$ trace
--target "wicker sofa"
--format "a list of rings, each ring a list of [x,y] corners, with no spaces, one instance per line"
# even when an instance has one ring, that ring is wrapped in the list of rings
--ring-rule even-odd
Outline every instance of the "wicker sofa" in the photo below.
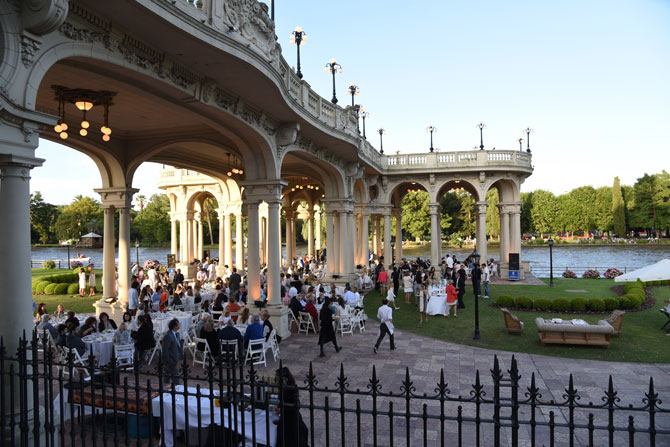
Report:
[[[546,320],[542,318],[537,318],[536,323],[540,340],[544,344],[566,344],[587,345],[602,346],[609,347],[612,334],[614,333],[614,329],[606,320],[600,320],[597,325],[578,325],[567,323],[552,323],[551,320]]]

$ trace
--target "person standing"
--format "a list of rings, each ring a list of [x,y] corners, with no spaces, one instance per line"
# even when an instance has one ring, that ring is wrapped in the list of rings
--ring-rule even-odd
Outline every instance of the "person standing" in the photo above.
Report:
[[[336,352],[338,352],[342,349],[337,344],[335,331],[333,325],[333,311],[331,307],[332,300],[327,297],[320,311],[319,320],[320,331],[319,335],[320,357],[325,357],[323,347],[327,342],[332,342],[335,348]]]
[[[392,323],[392,309],[388,305],[388,300],[383,298],[382,305],[378,310],[377,318],[380,322],[380,331],[379,336],[375,345],[373,349],[376,354],[381,343],[384,337],[388,332],[390,341],[390,349],[395,351],[394,337],[393,335],[394,331],[394,327]]]
[[[180,322],[175,318],[168,323],[168,330],[163,339],[162,343],[163,365],[165,374],[176,384],[180,384],[180,381],[178,369],[178,364],[183,358],[183,350],[181,340],[179,339],[180,329]]]
[[[484,294],[483,298],[488,299],[489,297],[489,290],[490,272],[488,267],[485,262],[481,264],[482,276],[482,280],[484,287]]]
[[[95,294],[96,280],[96,276],[94,270],[92,266],[89,266],[89,297],[93,296]]]
[[[426,310],[429,298],[428,291],[425,284],[422,284],[420,289],[419,296],[417,300],[417,306],[420,318],[419,326],[423,325],[424,319],[426,323],[428,320]]]
[[[398,296],[399,287],[400,281],[400,273],[399,269],[395,266],[394,265],[393,270],[391,276],[393,285],[394,295],[394,296]]]
[[[481,282],[482,272],[478,263],[474,264],[474,268],[471,273],[471,278],[473,285],[473,290],[475,297],[480,296],[481,294]]]
[[[403,287],[405,294],[405,302],[406,304],[410,304],[410,297],[412,293],[413,285],[413,278],[409,272],[408,270],[404,272],[403,281]]]
[[[458,271],[458,275],[456,285],[457,290],[458,294],[458,304],[457,308],[461,309],[465,308],[463,297],[465,293],[466,273],[465,269],[463,265],[461,265]]]
[[[452,306],[454,310],[454,317],[457,317],[457,308],[458,294],[454,285],[453,280],[449,279],[448,284],[446,288],[447,299],[446,304],[447,302],[447,310],[445,316],[449,317]]]
[[[137,308],[139,304],[139,283],[135,280],[131,285],[131,287],[128,292],[128,309],[129,313],[133,316],[136,314]]]

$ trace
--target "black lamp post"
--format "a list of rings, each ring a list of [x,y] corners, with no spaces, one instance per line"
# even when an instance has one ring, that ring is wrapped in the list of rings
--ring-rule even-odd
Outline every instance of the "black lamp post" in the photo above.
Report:
[[[376,131],[379,133],[380,137],[380,154],[382,154],[384,153],[383,148],[383,135],[386,133],[385,130],[386,129],[380,128]]]
[[[271,6],[271,20],[274,21],[275,19],[275,2],[274,0],[270,0]]]
[[[437,129],[435,126],[431,125],[428,128],[427,126],[426,132],[429,132],[430,134],[430,147],[429,149],[431,153],[434,152],[433,141],[433,133],[437,131]]]
[[[366,118],[370,116],[369,111],[368,113],[364,107],[360,107],[359,114],[360,118],[361,117],[363,124],[363,138],[366,139],[366,131],[365,122]]]
[[[342,66],[336,62],[335,58],[331,59],[325,66],[325,71],[332,74],[333,84],[333,97],[331,100],[332,104],[337,104],[338,101],[336,97],[335,80],[335,76],[336,72],[342,73]]]
[[[553,275],[553,250],[554,240],[550,237],[548,241],[548,245],[550,250],[550,288],[554,288]]]
[[[475,292],[475,328],[473,338],[473,340],[480,340],[481,338],[479,324],[479,305],[478,307],[479,299],[479,294]],[[475,266],[479,266],[480,255],[475,248],[471,256],[473,260]],[[473,287],[474,290],[474,284]]]
[[[354,84],[356,83],[352,83],[347,89],[347,93],[351,95],[352,103],[352,107],[355,107],[355,103],[354,100],[355,96],[359,94],[361,92],[360,91],[359,87]]]
[[[522,144],[524,140],[523,138],[519,138],[518,140],[520,147],[520,151],[523,151]]]
[[[526,138],[527,144],[527,148],[526,152],[530,153],[531,151],[529,145],[529,136],[532,131],[533,133],[533,129],[528,126],[524,131],[527,135],[527,140]]]
[[[304,32],[300,26],[297,26],[290,36],[290,43],[296,45],[297,49],[297,68],[296,75],[302,80],[303,76],[301,72],[300,57],[300,47],[305,44],[305,42],[307,39],[306,33]],[[272,2],[273,6],[274,9],[274,2]]]
[[[136,251],[136,262],[139,270],[139,250],[140,244],[138,240],[136,239],[135,245]]]
[[[391,243],[392,255],[389,265],[389,267],[394,265],[395,255],[395,244],[396,240],[395,236],[392,235],[391,238]]]
[[[482,150],[484,149],[483,140],[483,129],[487,126],[482,122],[481,122],[477,125],[477,129],[478,127],[480,131],[480,150]]]
[[[67,244],[67,262],[66,264],[68,269],[72,268],[71,267],[70,260],[70,250],[71,242],[72,241],[68,240],[66,246]]]

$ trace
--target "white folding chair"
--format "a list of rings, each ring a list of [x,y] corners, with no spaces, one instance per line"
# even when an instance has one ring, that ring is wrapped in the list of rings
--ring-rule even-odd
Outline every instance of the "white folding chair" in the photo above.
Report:
[[[49,348],[54,346],[54,342],[51,337],[51,333],[48,329],[38,330],[36,329],[37,333],[36,336],[37,338],[38,352],[42,352],[45,357],[46,353]]]
[[[265,341],[262,337],[261,339],[254,339],[249,341],[244,364],[246,365],[247,361],[251,360],[255,366],[256,365],[262,364],[267,367],[266,361],[265,350]]]
[[[300,326],[300,325],[298,321],[292,311],[291,311],[288,313],[289,317],[289,326],[288,330],[291,331],[293,323],[294,324],[298,327],[299,330]]]
[[[64,347],[65,361],[65,370],[69,375],[69,371],[68,362],[69,356],[72,356],[74,368],[78,370],[83,372],[87,379],[90,378],[90,374],[87,368],[86,361],[89,357],[88,351],[84,352],[84,354],[80,355],[76,348],[70,348]]]
[[[192,357],[195,356],[196,344],[194,340],[194,336],[191,335],[191,331],[189,331],[185,336],[183,342],[183,348],[184,350],[188,350],[191,354]]]
[[[270,350],[272,351],[274,361],[276,362],[280,355],[276,333],[276,329],[273,328],[269,336],[267,341],[265,343],[265,351]]]
[[[158,331],[154,331],[155,347],[150,351],[148,363],[150,365],[152,362],[155,355],[159,349],[162,353],[161,336],[162,334]]]
[[[218,322],[223,312],[221,311],[211,311],[211,315],[213,320],[214,321]]]
[[[195,349],[193,353],[193,358],[192,362],[193,366],[197,363],[201,363],[204,369],[206,365],[207,360],[211,354],[208,344],[207,340],[202,338],[197,337],[193,339],[196,345]],[[202,346],[202,350],[198,349]]]
[[[345,314],[341,314],[339,320],[339,327],[341,335],[348,334],[352,334],[353,336],[353,327],[351,317],[351,315]]]
[[[230,358],[227,356],[233,356],[233,360],[235,363],[238,359],[238,347],[237,340],[226,340],[220,339],[220,351],[222,355],[226,360],[230,361]]]
[[[307,335],[311,329],[316,335],[317,332],[313,323],[311,315],[307,312],[299,312],[300,319],[298,323],[298,334],[303,332]]]
[[[134,355],[135,351],[134,344],[120,344],[114,345],[115,355],[117,360],[117,364],[120,368],[129,369],[133,369]]]

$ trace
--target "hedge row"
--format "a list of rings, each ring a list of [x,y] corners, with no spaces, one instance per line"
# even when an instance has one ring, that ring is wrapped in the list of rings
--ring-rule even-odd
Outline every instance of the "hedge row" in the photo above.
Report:
[[[74,273],[67,273],[63,274],[46,276],[33,279],[32,284],[32,292],[38,294],[46,294],[50,295],[54,294],[58,295],[63,294],[74,294],[78,292],[78,275]]]

